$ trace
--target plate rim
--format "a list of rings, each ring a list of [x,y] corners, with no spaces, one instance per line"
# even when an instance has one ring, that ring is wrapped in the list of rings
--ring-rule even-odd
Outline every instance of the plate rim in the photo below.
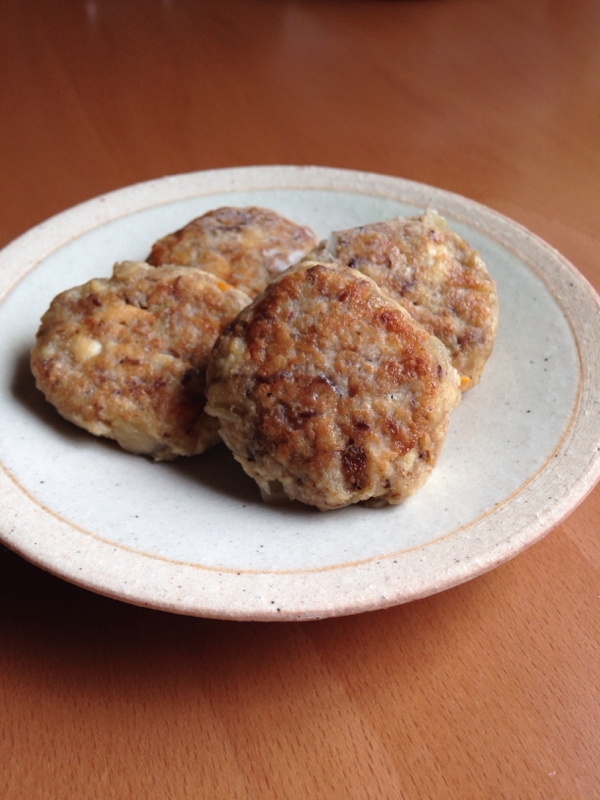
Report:
[[[129,214],[189,198],[218,193],[275,189],[344,191],[383,197],[423,207],[431,206],[458,221],[465,222],[514,251],[546,285],[567,319],[579,352],[580,393],[571,424],[554,452],[571,466],[568,483],[557,502],[543,509],[517,531],[506,508],[492,509],[457,532],[413,549],[412,558],[385,556],[365,564],[336,566],[316,572],[339,573],[337,586],[312,580],[315,570],[293,571],[295,586],[285,585],[285,573],[235,573],[211,569],[212,576],[198,594],[198,570],[209,572],[200,565],[180,564],[159,582],[149,593],[147,560],[164,572],[165,561],[97,539],[86,532],[88,551],[82,554],[78,526],[56,519],[52,510],[43,508],[0,463],[0,541],[40,567],[85,588],[131,603],[181,614],[237,620],[293,620],[345,615],[396,605],[450,588],[499,566],[542,538],[582,502],[600,478],[600,436],[591,437],[586,412],[600,394],[600,360],[589,345],[593,333],[600,334],[600,297],[588,280],[557,250],[522,225],[480,203],[453,192],[390,175],[326,167],[270,165],[189,172],[141,182],[98,196],[70,208],[31,228],[0,251],[0,304],[21,280],[53,252],[88,231]],[[429,560],[440,569],[437,582],[419,580],[412,573],[419,551],[437,552]],[[521,504],[547,486],[548,462],[515,493]],[[471,555],[449,566],[446,541],[466,532],[470,538]],[[43,528],[50,532],[53,548],[37,541]],[[105,570],[98,579],[92,569],[97,558]],[[542,252],[548,260],[544,271],[536,261]],[[361,591],[352,591],[352,579],[360,577]],[[72,561],[73,553],[78,556],[77,567]],[[505,531],[502,539],[493,533]]]

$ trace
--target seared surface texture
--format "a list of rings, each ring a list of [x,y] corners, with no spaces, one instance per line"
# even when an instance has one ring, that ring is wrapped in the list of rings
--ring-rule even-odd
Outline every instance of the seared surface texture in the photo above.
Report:
[[[262,291],[273,277],[300,260],[317,242],[317,237],[310,228],[298,225],[269,210],[256,207],[240,208],[222,207],[193,220],[180,230],[170,234],[155,243],[147,262],[153,265],[174,264],[199,267],[223,279],[254,297]]]
[[[445,220],[434,212],[429,211],[419,217],[408,219],[399,218],[335,233],[329,243],[322,243],[314,255],[318,258],[330,257],[339,263],[356,269],[369,276],[395,299],[419,322],[442,341],[449,350],[453,366],[461,373],[463,390],[474,387],[479,380],[492,350],[498,323],[498,302],[495,283],[489,274],[481,257],[465,240],[448,228]]]
[[[332,265],[313,264],[291,269],[268,286],[264,294],[242,312],[217,341],[209,367],[206,411],[221,420],[221,435],[247,473],[256,479],[265,495],[280,493],[327,510],[366,500],[374,504],[401,502],[423,484],[436,462],[448,427],[450,411],[460,403],[459,376],[450,364],[445,348],[370,280],[356,271]]]
[[[39,388],[64,417],[94,434],[116,439],[123,448],[138,453],[148,453],[158,460],[199,453],[218,440],[218,421],[204,413],[206,368],[212,346],[220,332],[250,300],[245,294],[201,270],[178,267],[154,268],[142,263],[126,262],[116,265],[112,279],[96,279],[58,295],[43,318],[31,356],[31,365]]]

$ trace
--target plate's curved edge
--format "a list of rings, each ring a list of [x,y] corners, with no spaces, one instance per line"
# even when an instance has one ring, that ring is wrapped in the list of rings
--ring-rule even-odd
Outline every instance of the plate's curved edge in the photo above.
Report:
[[[71,556],[82,546],[87,550],[77,571],[60,563],[55,550],[42,558],[35,538],[25,546],[5,531],[5,543],[34,563],[85,588],[138,605],[190,615],[243,620],[288,620],[321,618],[384,608],[438,592],[487,572],[532,545],[563,520],[587,495],[600,478],[600,449],[592,447],[585,419],[591,405],[600,395],[600,364],[592,346],[600,334],[600,299],[594,288],[559,252],[515,221],[481,204],[457,194],[401,178],[322,167],[269,166],[213,170],[148,181],[95,198],[59,214],[19,237],[0,252],[0,296],[56,247],[63,246],[65,229],[70,229],[70,238],[125,214],[197,195],[200,181],[204,193],[285,188],[351,191],[383,196],[417,205],[438,207],[441,212],[473,224],[478,221],[502,243],[515,246],[535,263],[542,254],[551,270],[549,286],[566,289],[572,277],[576,291],[561,303],[578,344],[583,368],[583,391],[575,425],[561,448],[562,468],[570,464],[575,473],[557,501],[527,524],[495,512],[466,530],[471,542],[482,541],[482,554],[472,547],[471,556],[448,567],[446,550],[449,541],[427,545],[429,558],[435,548],[440,570],[437,583],[411,580],[412,567],[419,562],[419,550],[400,559],[384,558],[374,564],[338,570],[352,575],[352,591],[346,592],[347,574],[339,574],[339,594],[331,601],[332,581],[327,581],[328,601],[320,596],[319,586],[296,587],[295,599],[277,600],[284,586],[274,587],[274,576],[267,573],[258,580],[254,574],[248,587],[241,582],[223,595],[223,574],[213,572],[211,594],[221,602],[204,605],[198,602],[198,570],[192,569],[192,587],[180,566],[170,580],[169,589],[157,592],[149,592],[145,563],[153,559],[131,554],[132,563],[119,552],[119,564],[111,563],[111,545],[95,542],[100,550],[91,554],[88,539],[68,542],[74,530],[56,532]],[[101,562],[107,570],[99,583],[73,573],[86,572],[85,563],[92,554],[95,568]],[[552,472],[543,471],[526,490],[530,494],[554,488]],[[33,529],[39,532],[49,525],[40,508],[33,511]],[[506,535],[492,547],[486,537],[505,528]],[[174,599],[173,579],[181,581],[181,594]],[[382,594],[381,585],[393,582],[396,589]],[[0,499],[4,499],[8,485],[0,480]],[[155,200],[154,189],[161,186],[160,201]],[[582,447],[587,454],[587,462],[581,467]],[[357,594],[355,581],[360,574],[361,591]],[[112,576],[109,588],[105,576]],[[393,563],[402,560],[402,569]]]
[[[338,584],[335,600],[331,601],[332,573],[306,573],[300,585],[297,577],[269,573],[233,575],[159,562],[144,554],[130,553],[84,534],[46,512],[31,500],[27,513],[23,515],[23,497],[19,496],[21,515],[17,537],[5,530],[3,538],[6,544],[33,563],[70,582],[104,595],[141,606],[180,614],[233,620],[276,621],[306,620],[353,614],[386,608],[437,593],[479,576],[504,563],[538,541],[563,520],[588,494],[600,477],[600,453],[596,454],[571,484],[560,500],[525,526],[518,510],[504,507],[460,533],[471,540],[470,553],[465,557],[454,559],[452,536],[398,557],[382,557],[378,562],[334,570]],[[14,508],[18,487],[0,470],[0,507]],[[438,579],[435,584],[419,576],[418,565],[426,550],[428,561],[438,561]],[[532,484],[533,493],[545,493],[554,480],[543,472]],[[573,445],[570,438],[562,444],[567,454]],[[72,554],[78,553],[78,569],[73,569]],[[96,579],[99,564],[102,568],[102,575]],[[505,532],[498,542],[498,533],[501,529]],[[387,591],[382,593],[381,587],[387,584]],[[46,530],[51,535],[44,541]]]
[[[470,533],[473,538],[481,541],[480,553],[474,552],[462,559],[449,560],[447,539],[437,554],[440,578],[436,584],[415,578],[413,567],[430,546],[413,551],[408,559],[383,558],[374,564],[338,569],[338,593],[332,601],[330,582],[325,587],[312,580],[316,573],[308,573],[304,591],[299,591],[297,576],[290,582],[290,576],[240,574],[234,587],[231,574],[203,572],[203,603],[198,597],[199,574],[195,567],[168,565],[169,579],[166,583],[162,561],[158,588],[151,592],[156,562],[148,556],[127,552],[74,530],[64,523],[57,523],[65,529],[54,536],[44,549],[37,540],[43,538],[49,521],[40,508],[32,504],[33,520],[29,541],[24,543],[22,533],[14,542],[10,534],[4,538],[5,544],[35,565],[69,582],[107,597],[150,609],[190,616],[237,621],[273,622],[282,621],[309,621],[386,609],[450,589],[499,567],[537,542],[563,521],[586,496],[600,477],[600,459],[596,459],[595,468],[588,476],[584,493],[578,485],[543,521],[541,526],[530,525],[515,532],[512,519],[489,519],[485,527],[505,528],[506,538],[491,548],[475,528]],[[5,476],[0,472],[0,503],[7,499]],[[80,556],[78,569],[74,570],[70,559],[77,550]],[[103,574],[95,580],[99,564],[104,566]],[[391,565],[397,561],[404,561],[396,571]],[[381,587],[388,581],[388,590],[384,594]],[[293,598],[289,594],[289,583],[293,584]],[[63,548],[66,553],[66,561],[61,558]],[[113,562],[111,556],[118,553],[117,559]]]

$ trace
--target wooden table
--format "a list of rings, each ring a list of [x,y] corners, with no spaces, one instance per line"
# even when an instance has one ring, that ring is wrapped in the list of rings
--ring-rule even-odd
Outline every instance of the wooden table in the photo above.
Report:
[[[4,548],[0,553],[0,797],[9,800],[189,798],[366,798],[458,800],[593,800],[600,797],[600,490],[595,490],[567,520],[533,548],[489,574],[436,596],[380,612],[310,623],[250,624],[187,618],[135,607],[86,592],[41,571]],[[600,289],[600,5],[594,0],[419,0],[63,0],[5,0],[0,5],[0,246],[51,215],[100,193],[166,174],[228,166],[277,163],[331,165],[403,176],[467,195],[515,218],[556,246]]]

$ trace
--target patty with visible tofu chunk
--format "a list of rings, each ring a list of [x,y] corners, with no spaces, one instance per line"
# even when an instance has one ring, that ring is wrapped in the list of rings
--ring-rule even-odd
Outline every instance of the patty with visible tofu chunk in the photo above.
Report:
[[[43,317],[31,355],[31,366],[39,389],[66,419],[96,435],[114,439],[127,451],[150,455],[157,460],[172,459],[180,455],[195,455],[219,440],[218,421],[204,413],[206,369],[212,347],[220,332],[251,301],[247,295],[202,270],[173,266],[155,268],[139,262],[124,262],[116,265],[111,279],[96,279],[58,295]]]
[[[442,217],[430,210],[418,217],[406,219],[402,217],[334,233],[328,242],[323,243],[306,258],[331,260],[357,270],[370,277],[396,300],[422,325],[441,340],[448,349],[453,365],[461,375],[463,391],[477,385],[492,350],[498,326],[498,302],[496,286],[479,254],[461,237],[450,229]]]
[[[245,309],[217,340],[207,374],[207,412],[220,420],[222,437],[246,472],[257,481],[265,497],[282,494],[327,511],[362,501],[375,505],[400,503],[423,484],[438,459],[452,411],[460,402],[459,375],[450,363],[445,347],[370,279],[353,270],[334,265],[313,263],[292,268],[269,285],[263,294]]]
[[[297,262],[318,243],[316,235],[309,227],[299,225],[270,210],[257,207],[223,207],[211,211],[191,221],[181,229],[164,237],[155,243],[147,260],[152,265],[174,264],[199,267],[243,290],[254,299],[276,275]]]

